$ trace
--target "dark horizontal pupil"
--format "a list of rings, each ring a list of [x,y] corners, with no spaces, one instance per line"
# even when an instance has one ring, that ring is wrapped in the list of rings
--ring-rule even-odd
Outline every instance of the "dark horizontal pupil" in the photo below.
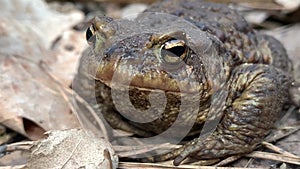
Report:
[[[185,50],[185,47],[183,46],[177,46],[173,47],[169,49],[163,49],[179,57],[184,54]]]

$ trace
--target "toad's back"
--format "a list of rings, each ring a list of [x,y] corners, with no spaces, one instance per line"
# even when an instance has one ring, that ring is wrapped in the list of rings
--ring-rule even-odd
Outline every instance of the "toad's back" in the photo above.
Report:
[[[230,52],[229,58],[225,58],[225,62],[227,62],[230,67],[234,67],[243,63],[258,63],[271,64],[285,71],[290,72],[291,70],[291,65],[285,50],[283,46],[278,41],[271,37],[259,34],[253,30],[243,17],[234,10],[222,4],[212,3],[201,0],[166,0],[161,3],[154,4],[144,12],[158,12],[167,13],[178,16],[194,24],[203,31],[215,36],[216,39],[222,42],[221,44]]]

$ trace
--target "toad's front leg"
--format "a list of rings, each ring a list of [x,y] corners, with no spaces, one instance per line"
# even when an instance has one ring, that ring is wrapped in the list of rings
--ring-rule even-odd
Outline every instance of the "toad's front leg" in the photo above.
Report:
[[[245,64],[234,69],[228,83],[219,91],[222,96],[222,93],[227,93],[226,103],[222,105],[211,105],[213,107],[223,106],[224,108],[219,112],[209,112],[213,114],[221,117],[220,122],[215,129],[209,136],[197,138],[187,143],[187,144],[171,153],[155,158],[157,160],[161,160],[164,158],[171,158],[175,156],[174,165],[179,165],[186,157],[190,156],[194,158],[205,159],[224,157],[230,155],[247,153],[253,150],[263,139],[274,126],[275,121],[278,119],[278,115],[281,110],[283,105],[288,99],[288,89],[290,85],[290,78],[281,71],[269,65],[255,64]],[[218,97],[213,97],[212,104],[214,103],[214,99],[221,99]],[[221,103],[217,101],[215,103]]]

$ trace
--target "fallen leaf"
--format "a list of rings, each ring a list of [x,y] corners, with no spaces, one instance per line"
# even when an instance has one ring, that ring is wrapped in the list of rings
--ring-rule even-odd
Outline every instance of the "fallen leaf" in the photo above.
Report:
[[[43,132],[52,129],[60,129],[73,128],[78,126],[78,122],[73,114],[71,114],[67,103],[62,97],[49,77],[47,77],[39,67],[37,63],[30,62],[24,58],[20,58],[12,56],[0,55],[0,77],[1,81],[0,88],[0,122],[5,125],[32,139],[37,139],[42,137]]]
[[[85,32],[80,32],[73,30],[68,30],[63,33],[57,42],[53,45],[52,50],[53,51],[55,56],[54,57],[56,58],[54,62],[48,62],[49,68],[50,66],[51,71],[65,87],[67,87],[71,84],[74,77],[77,71],[78,62],[82,52],[88,47],[85,36]]]
[[[45,48],[49,49],[52,43],[63,31],[67,30],[74,25],[84,19],[83,13],[77,10],[73,10],[68,13],[60,13],[52,9],[46,4],[44,0],[36,0],[32,1],[22,0],[13,0],[15,1],[7,0],[0,0],[0,8],[1,12],[0,14],[0,18],[5,18],[18,21],[23,24],[21,26],[30,27],[39,37],[40,35],[41,39],[38,43],[42,43]],[[29,35],[27,42],[32,41]],[[10,30],[11,32],[16,31],[15,28]]]
[[[118,164],[118,158],[115,154],[110,144],[102,138],[96,138],[82,130],[78,129],[70,129],[72,130],[60,131],[54,131],[48,132],[49,136],[47,139],[39,141],[36,145],[31,148],[31,156],[26,166],[31,169],[36,169],[45,168],[49,169],[60,168],[98,168],[113,169],[117,168]]]
[[[285,9],[289,10],[293,10],[297,9],[300,5],[300,0],[275,0],[275,2],[285,7]]]
[[[0,87],[0,122],[10,128],[34,140],[43,137],[44,131],[73,128],[79,126],[77,119],[70,111],[69,104],[61,95],[58,84],[51,79],[40,66],[41,62],[46,63],[50,68],[50,72],[58,77],[65,87],[70,85],[76,70],[76,63],[85,44],[82,39],[84,34],[71,30],[75,23],[83,19],[83,13],[78,11],[74,11],[67,14],[60,13],[49,8],[45,2],[41,0],[30,1],[22,0],[4,0],[0,2],[0,37],[0,78],[1,82]],[[52,44],[62,33],[61,41],[57,41],[63,46],[51,50]],[[69,49],[72,45],[72,50]]]

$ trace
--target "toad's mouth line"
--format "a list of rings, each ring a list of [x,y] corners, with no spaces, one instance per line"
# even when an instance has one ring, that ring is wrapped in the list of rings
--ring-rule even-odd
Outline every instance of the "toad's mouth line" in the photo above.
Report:
[[[130,81],[127,83],[123,81],[123,77],[122,79],[106,80],[98,78],[95,78],[95,80],[103,84],[111,89],[117,90],[121,90],[125,91],[127,90],[136,89],[142,91],[154,92],[155,91],[161,91],[169,93],[185,95],[194,94],[208,94],[212,92],[209,87],[199,83],[192,84],[187,82],[184,83],[182,82],[181,86],[177,85],[174,81],[168,85],[165,82],[160,84],[158,83],[150,83],[154,81],[151,81],[145,82],[134,79]]]

